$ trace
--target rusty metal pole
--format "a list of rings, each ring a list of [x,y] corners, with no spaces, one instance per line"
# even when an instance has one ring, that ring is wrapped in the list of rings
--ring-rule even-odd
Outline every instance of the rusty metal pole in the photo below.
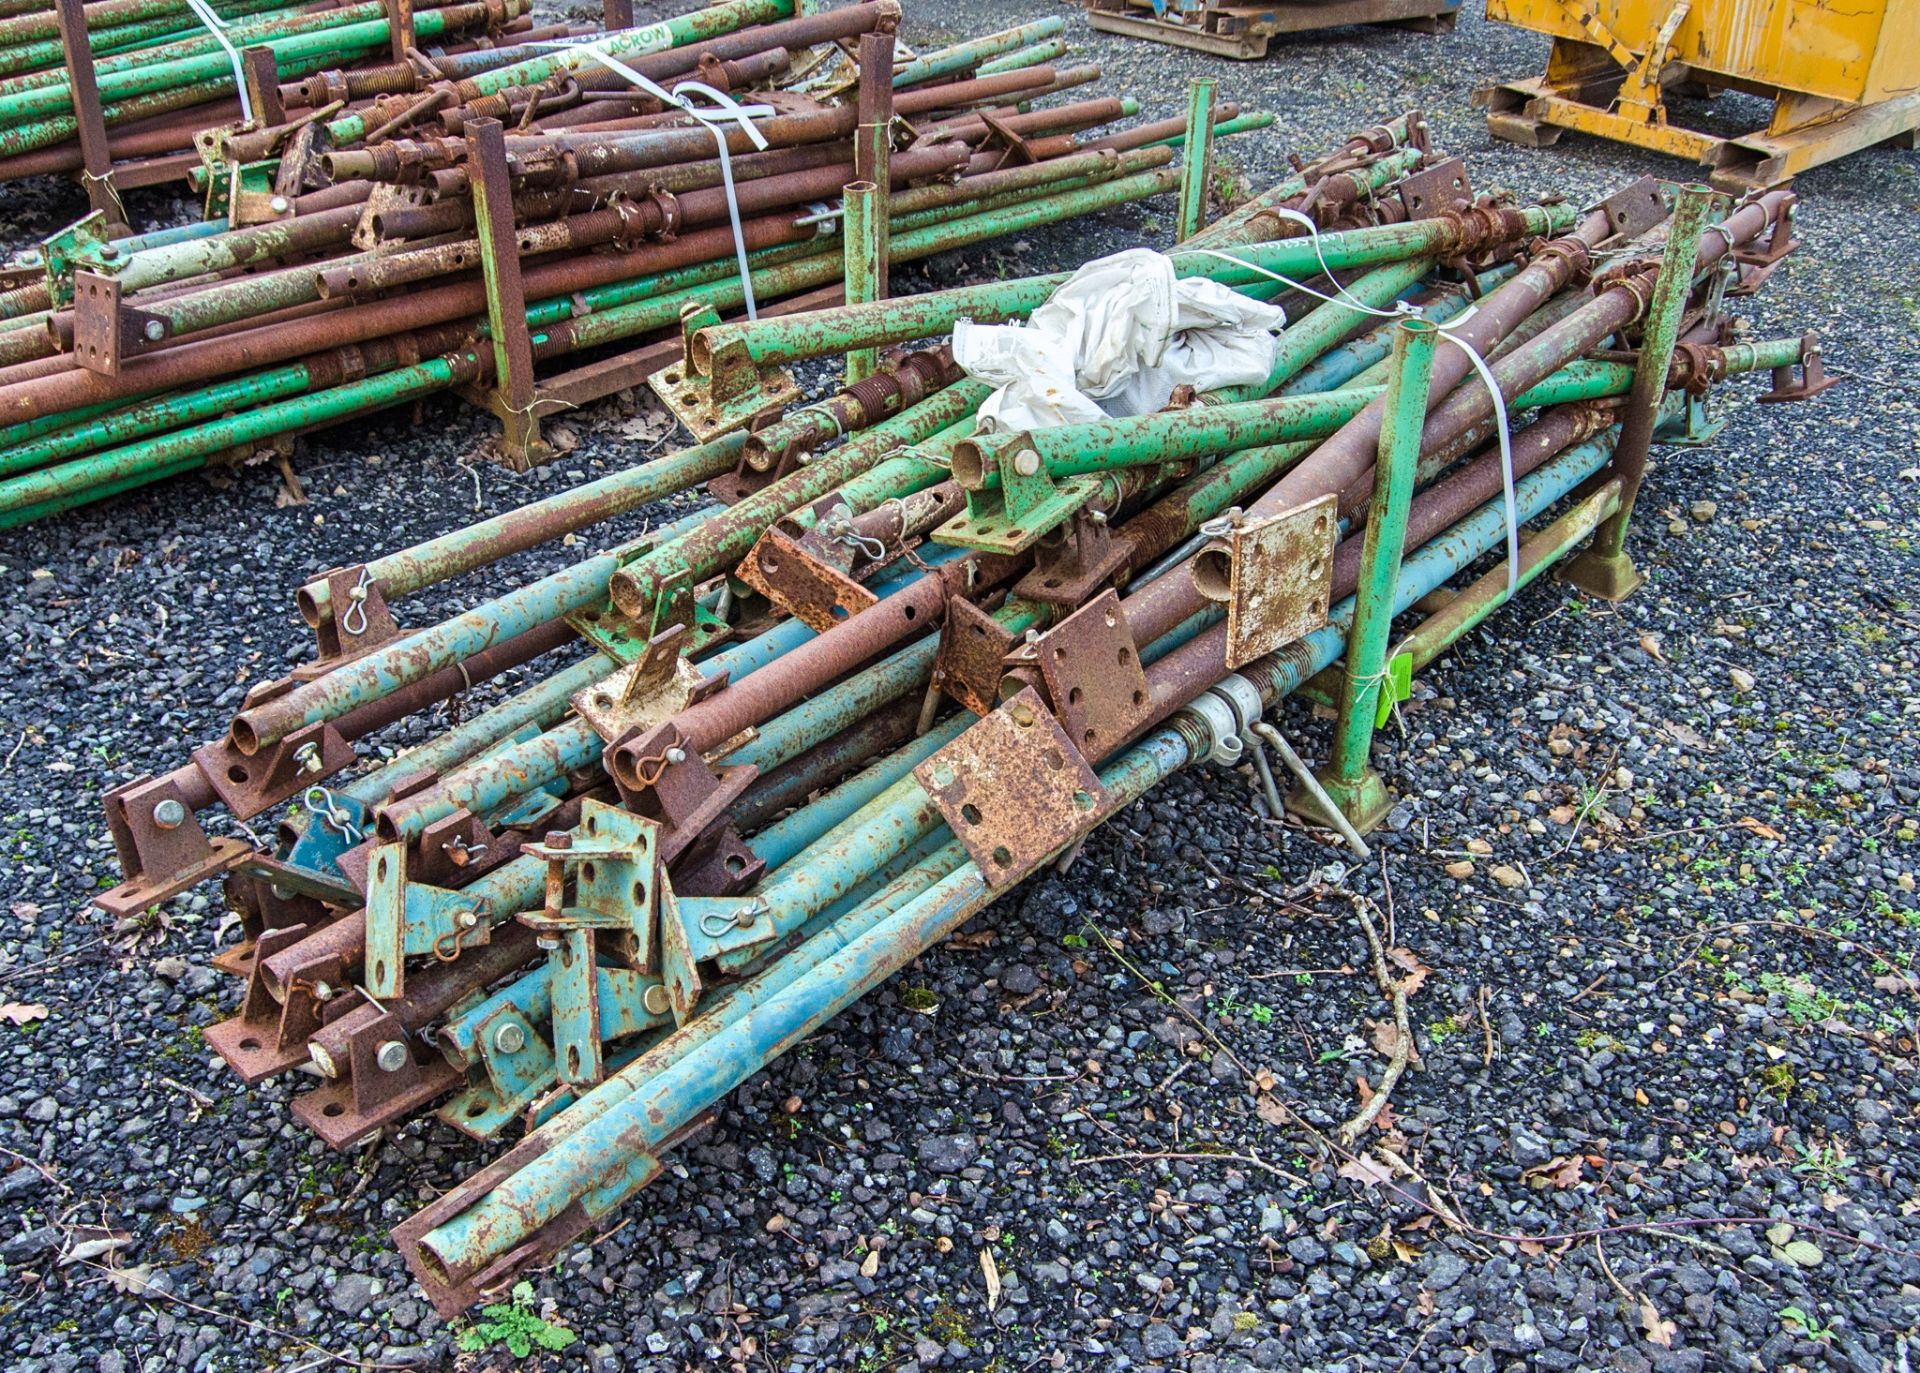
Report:
[[[265,45],[254,45],[242,51],[245,78],[256,125],[262,128],[273,128],[286,123],[286,118],[277,63],[272,47]]]
[[[395,63],[410,63],[409,53],[415,46],[414,5],[413,0],[384,0],[389,26],[390,54]]]
[[[548,450],[539,438],[533,358],[528,328],[503,128],[497,119],[478,119],[468,126],[472,191],[495,364],[495,381],[490,401],[503,420],[502,450],[511,465],[522,471],[544,459]]]
[[[1215,77],[1196,77],[1190,85],[1186,124],[1181,185],[1175,235],[1176,241],[1183,241],[1205,228],[1213,165],[1213,140],[1217,83]]]
[[[81,176],[91,207],[107,216],[109,237],[124,237],[129,231],[126,214],[112,180],[113,165],[96,75],[83,0],[56,0],[56,10],[82,161]]]
[[[632,0],[603,0],[603,29],[608,32],[631,28],[634,23],[634,10]]]
[[[894,113],[893,84],[895,37],[890,31],[862,34],[859,47],[858,119],[854,148],[855,183],[846,187],[842,228],[847,267],[845,301],[851,303],[883,299],[889,295],[891,142]],[[877,371],[878,349],[857,349],[847,355],[845,382],[850,386]],[[856,262],[860,284],[856,287]]]
[[[1614,603],[1624,599],[1645,581],[1623,548],[1635,498],[1645,474],[1648,456],[1685,310],[1692,291],[1700,243],[1714,202],[1714,193],[1708,186],[1694,185],[1683,189],[1672,213],[1661,270],[1651,293],[1635,373],[1611,467],[1623,479],[1619,508],[1597,532],[1589,548],[1565,566],[1559,576],[1586,593]]]

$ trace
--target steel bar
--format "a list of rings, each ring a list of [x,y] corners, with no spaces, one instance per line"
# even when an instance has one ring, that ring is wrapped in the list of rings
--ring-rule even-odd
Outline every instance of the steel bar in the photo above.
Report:
[[[1423,320],[1397,324],[1379,448],[1375,494],[1370,506],[1352,627],[1345,654],[1348,665],[1339,702],[1331,763],[1321,782],[1349,823],[1364,832],[1386,812],[1386,792],[1368,763],[1377,703],[1388,695],[1387,646],[1425,419],[1438,330]]]

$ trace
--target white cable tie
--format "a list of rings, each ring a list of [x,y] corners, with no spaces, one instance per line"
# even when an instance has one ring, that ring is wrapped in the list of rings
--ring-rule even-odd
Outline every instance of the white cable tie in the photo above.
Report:
[[[580,51],[666,106],[683,111],[715,137],[747,320],[758,318],[728,146],[727,124],[740,129],[758,152],[766,150],[769,142],[751,120],[769,117],[777,113],[771,105],[742,106],[726,94],[700,81],[683,81],[671,92],[598,47],[595,42],[550,44]],[[713,102],[703,109],[681,94],[686,90]]]
[[[1516,483],[1510,431],[1504,396],[1490,365],[1473,345],[1449,332],[1470,320],[1479,309],[1476,302],[1446,322],[1434,324],[1440,338],[1460,348],[1491,395],[1500,451],[1507,539],[1508,599],[1516,593],[1519,567],[1519,546]],[[1350,294],[1328,266],[1320,242],[1320,232],[1310,217],[1276,206],[1278,216],[1301,223],[1307,230],[1323,272],[1338,294],[1332,297],[1267,267],[1219,250],[1202,248],[1189,250],[1223,260],[1281,282],[1330,304],[1337,304],[1367,315],[1389,320],[1408,317],[1425,320],[1423,308],[1402,299],[1393,310],[1374,308]]]
[[[187,5],[229,57],[244,123],[252,124],[253,114],[245,76],[242,56],[225,35],[226,22],[218,16],[204,0],[186,0]]]

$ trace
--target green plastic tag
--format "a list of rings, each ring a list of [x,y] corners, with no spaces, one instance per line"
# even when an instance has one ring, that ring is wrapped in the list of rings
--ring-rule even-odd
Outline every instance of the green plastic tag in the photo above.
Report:
[[[1396,704],[1408,700],[1411,694],[1412,657],[1410,653],[1401,653],[1392,658],[1387,664],[1379,695],[1376,716],[1376,728],[1384,727],[1391,716]]]

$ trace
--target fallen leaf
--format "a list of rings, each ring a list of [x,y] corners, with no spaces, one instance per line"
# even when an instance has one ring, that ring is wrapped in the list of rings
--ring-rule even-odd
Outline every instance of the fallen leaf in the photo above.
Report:
[[[1690,749],[1704,751],[1711,748],[1711,742],[1696,730],[1681,722],[1665,721],[1662,726],[1663,730],[1677,742]]]
[[[979,1256],[980,1266],[986,1283],[988,1308],[990,1312],[996,1309],[1001,1295],[1001,1282],[998,1270],[990,1250],[982,1249]]]
[[[1391,1180],[1392,1174],[1390,1167],[1376,1161],[1370,1156],[1356,1156],[1340,1166],[1336,1173],[1339,1177],[1360,1183],[1371,1188]]]
[[[5,1020],[16,1026],[20,1026],[46,1018],[49,1014],[48,1007],[39,1003],[26,1003],[8,1002],[0,1005],[0,1020]]]
[[[125,1268],[110,1269],[107,1275],[108,1282],[117,1292],[137,1297],[145,1296],[155,1288],[152,1282],[153,1266],[148,1263]]]
[[[652,442],[666,437],[672,433],[676,422],[670,413],[657,408],[649,407],[615,427],[615,432],[624,438],[644,442]]]
[[[1556,1189],[1563,1190],[1574,1187],[1580,1182],[1585,1164],[1583,1155],[1556,1156],[1542,1164],[1524,1170],[1521,1176],[1523,1182],[1539,1179]]]
[[[1644,1333],[1648,1341],[1664,1348],[1670,1348],[1677,1328],[1673,1322],[1662,1318],[1650,1299],[1643,1294],[1639,1297],[1639,1311]]]
[[[62,1253],[58,1261],[61,1266],[96,1259],[132,1243],[132,1235],[126,1232],[96,1231],[76,1232],[76,1236]],[[89,1233],[92,1237],[83,1239],[77,1238],[78,1233]]]
[[[1285,1106],[1269,1093],[1263,1092],[1256,1097],[1256,1113],[1263,1122],[1279,1128],[1293,1124],[1293,1114]]]
[[[1779,831],[1750,816],[1745,816],[1736,821],[1736,827],[1747,829],[1762,838],[1775,842],[1782,842],[1784,837]]]
[[[1639,648],[1657,662],[1666,663],[1658,638],[1651,634],[1644,634],[1639,637]]]
[[[1423,1317],[1430,1317],[1435,1314],[1437,1307],[1436,1299],[1433,1293],[1423,1287],[1418,1294],[1416,1301],[1417,1311]]]
[[[1564,825],[1572,824],[1578,818],[1578,811],[1572,806],[1564,804],[1553,808],[1549,812],[1549,818],[1557,824]]]
[[[40,916],[42,909],[38,904],[26,901],[12,903],[11,913],[23,922],[32,923]]]
[[[1433,970],[1404,946],[1398,946],[1388,951],[1388,959],[1405,972],[1406,976],[1399,980],[1402,991],[1409,998],[1416,994]]]
[[[1920,991],[1920,981],[1910,976],[1886,974],[1873,979],[1873,986],[1878,990],[1896,993],[1902,993]]]
[[[1384,1133],[1393,1129],[1397,1120],[1390,1103],[1382,1106],[1374,1122],[1375,1128]],[[1366,1109],[1376,1094],[1364,1076],[1356,1076],[1355,1083],[1362,1110]]]

